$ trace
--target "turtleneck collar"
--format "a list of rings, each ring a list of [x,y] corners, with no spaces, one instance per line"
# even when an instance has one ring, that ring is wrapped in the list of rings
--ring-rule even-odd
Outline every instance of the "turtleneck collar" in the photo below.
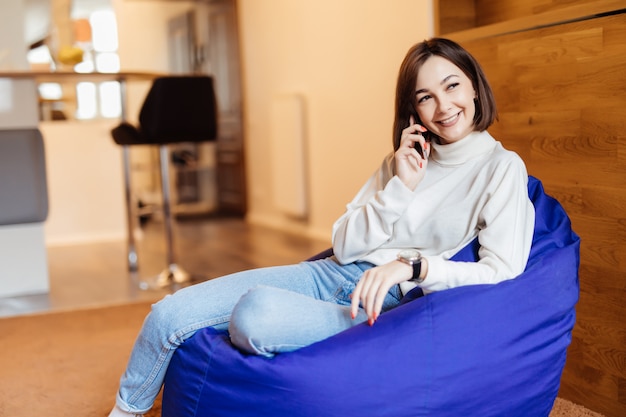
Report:
[[[440,165],[457,165],[462,164],[473,158],[487,153],[492,151],[498,142],[486,131],[480,132],[475,131],[469,134],[464,138],[456,142],[449,144],[438,144],[431,141],[432,149],[430,159]]]

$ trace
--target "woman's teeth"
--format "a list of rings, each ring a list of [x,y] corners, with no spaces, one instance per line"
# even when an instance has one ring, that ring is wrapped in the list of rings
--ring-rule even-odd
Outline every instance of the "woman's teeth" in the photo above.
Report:
[[[459,117],[460,113],[457,113],[457,114],[447,119],[440,121],[439,123],[443,125],[448,125],[454,122]]]

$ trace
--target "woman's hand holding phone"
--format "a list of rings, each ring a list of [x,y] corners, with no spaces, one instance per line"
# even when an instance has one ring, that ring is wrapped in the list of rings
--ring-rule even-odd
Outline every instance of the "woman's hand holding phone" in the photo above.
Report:
[[[395,154],[396,173],[406,186],[412,190],[414,190],[424,177],[430,151],[430,143],[426,141],[422,133],[427,132],[427,129],[420,125],[415,123],[413,116],[411,116],[409,126],[403,130],[399,147]]]

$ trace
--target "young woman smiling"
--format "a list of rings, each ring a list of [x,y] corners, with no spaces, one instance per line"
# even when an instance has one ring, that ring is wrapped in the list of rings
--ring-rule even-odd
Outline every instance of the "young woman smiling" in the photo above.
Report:
[[[399,71],[396,95],[393,150],[347,206],[346,212],[335,222],[332,232],[334,255],[318,261],[246,271],[215,279],[181,290],[154,305],[139,335],[118,392],[117,404],[109,416],[141,415],[151,407],[161,387],[165,372],[175,349],[200,328],[211,326],[229,331],[232,344],[249,353],[267,356],[298,349],[366,321],[372,326],[380,314],[399,305],[404,294],[419,286],[425,294],[465,285],[492,284],[514,278],[525,269],[533,236],[534,210],[528,196],[526,167],[518,155],[506,149],[485,130],[495,121],[497,114],[493,95],[481,68],[472,56],[459,45],[446,39],[434,38],[417,44],[408,51]],[[454,262],[449,258],[477,237],[480,245],[478,262]]]

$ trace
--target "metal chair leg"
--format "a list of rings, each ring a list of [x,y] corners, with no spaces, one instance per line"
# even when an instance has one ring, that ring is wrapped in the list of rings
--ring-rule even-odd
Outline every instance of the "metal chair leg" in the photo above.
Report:
[[[163,199],[162,209],[164,218],[166,245],[167,266],[159,275],[157,279],[157,286],[164,287],[174,283],[182,283],[189,282],[191,278],[190,274],[176,264],[174,251],[173,238],[173,225],[171,207],[170,186],[169,163],[169,154],[167,145],[163,144],[159,147],[160,153],[161,183]]]
[[[128,270],[135,273],[138,269],[138,260],[134,233],[135,219],[133,207],[133,202],[131,188],[130,150],[128,145],[124,145],[122,150],[123,154],[123,166],[126,207],[127,227],[127,252]]]

